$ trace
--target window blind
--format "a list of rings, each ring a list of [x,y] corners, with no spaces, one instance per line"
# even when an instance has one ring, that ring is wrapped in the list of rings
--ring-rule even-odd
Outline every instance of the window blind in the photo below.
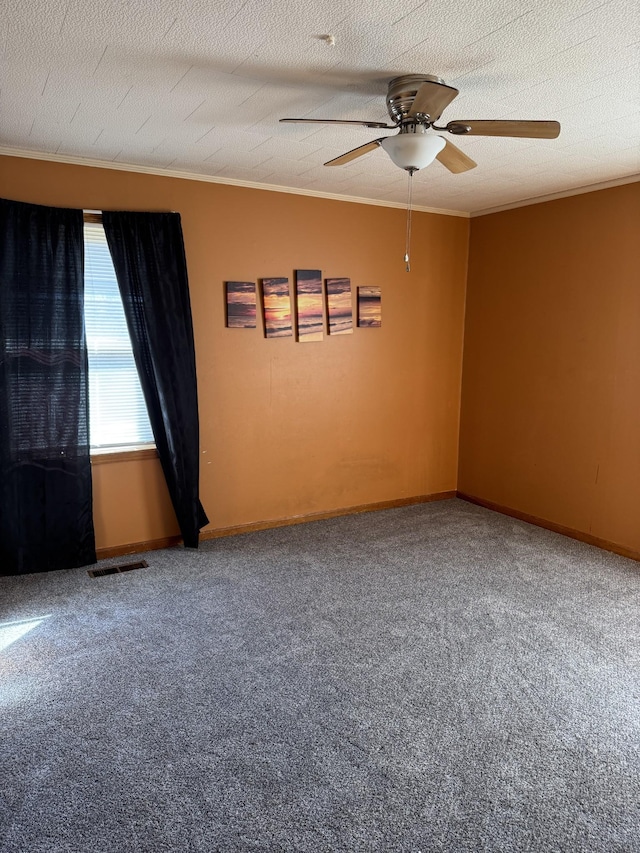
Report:
[[[85,256],[85,326],[88,353],[89,375],[90,441],[92,448],[101,449],[153,444],[154,440],[134,360],[123,308],[112,262],[102,224],[86,222],[84,226]]]

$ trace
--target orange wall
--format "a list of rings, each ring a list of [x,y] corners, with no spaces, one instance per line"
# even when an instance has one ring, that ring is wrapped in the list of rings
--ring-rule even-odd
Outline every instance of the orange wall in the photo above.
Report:
[[[462,218],[416,213],[413,224],[412,273],[406,274],[403,263],[405,216],[402,210],[171,178],[0,156],[0,196],[56,206],[180,211],[182,218],[190,282],[199,384],[201,439],[201,497],[215,529],[456,489],[463,323],[469,222]],[[226,330],[222,282],[226,280],[252,280],[265,276],[292,276],[295,268],[320,268],[325,276],[350,276],[353,285],[381,285],[383,296],[383,324],[381,329],[355,329],[353,336],[326,337],[322,343],[295,343],[293,339],[264,340],[261,330]],[[99,549],[175,534],[175,524],[155,460],[94,465],[94,505]]]
[[[105,455],[94,459],[92,474],[93,484],[93,503],[94,525],[98,550],[139,543],[150,543],[179,535],[179,530],[162,471],[157,458],[145,458],[138,461],[108,461]]]
[[[462,492],[640,551],[640,182],[472,219],[463,372],[459,486]]]

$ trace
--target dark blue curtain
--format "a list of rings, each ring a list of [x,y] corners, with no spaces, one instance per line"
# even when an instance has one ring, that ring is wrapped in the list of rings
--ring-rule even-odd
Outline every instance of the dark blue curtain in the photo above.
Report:
[[[180,217],[178,213],[111,212],[103,211],[103,224],[122,298],[134,355],[160,460],[184,542],[187,547],[197,547],[200,529],[209,521],[199,500],[199,427],[195,354],[186,263]]]
[[[58,209],[0,199],[0,574],[11,574],[71,568],[96,562],[93,522],[88,417],[88,374],[83,315],[84,280],[83,211]]]

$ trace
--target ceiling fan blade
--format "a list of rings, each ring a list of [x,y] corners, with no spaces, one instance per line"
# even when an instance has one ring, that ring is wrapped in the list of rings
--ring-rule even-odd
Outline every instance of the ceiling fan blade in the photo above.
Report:
[[[459,90],[445,84],[432,81],[425,81],[419,87],[414,98],[408,117],[412,118],[419,114],[428,115],[432,122],[436,121],[444,110],[455,98],[459,94]]]
[[[294,118],[283,118],[278,121],[285,123],[315,123],[330,124],[332,123],[344,125],[355,125],[373,128],[396,129],[397,125],[390,125],[383,122],[352,120],[318,119]]]
[[[439,162],[447,168],[451,173],[461,173],[473,169],[478,164],[474,161],[450,141],[446,140],[446,145],[436,156]]]
[[[560,130],[560,125],[558,121],[496,120],[457,120],[448,123],[445,128],[451,133],[458,135],[472,135],[525,138],[545,138],[552,139],[558,137]]]
[[[377,139],[349,151],[344,154],[323,164],[326,166],[338,166],[349,162],[371,151],[380,146],[381,142],[381,139]]]

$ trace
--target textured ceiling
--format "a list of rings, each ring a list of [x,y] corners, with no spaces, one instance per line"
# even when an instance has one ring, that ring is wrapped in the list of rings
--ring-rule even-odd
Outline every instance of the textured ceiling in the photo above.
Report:
[[[443,120],[499,118],[556,119],[563,125],[558,140],[455,138],[455,143],[480,164],[468,173],[453,175],[437,162],[415,175],[414,203],[425,207],[474,212],[640,173],[640,5],[637,0],[425,0],[325,0],[316,4],[298,0],[101,0],[5,0],[0,6],[0,148],[90,159],[391,202],[404,202],[407,179],[380,148],[344,167],[324,168],[323,162],[385,133],[361,127],[278,124],[279,117],[292,116],[387,120],[385,97],[388,79],[403,73],[435,74],[461,90]],[[335,46],[319,37],[333,34]]]

